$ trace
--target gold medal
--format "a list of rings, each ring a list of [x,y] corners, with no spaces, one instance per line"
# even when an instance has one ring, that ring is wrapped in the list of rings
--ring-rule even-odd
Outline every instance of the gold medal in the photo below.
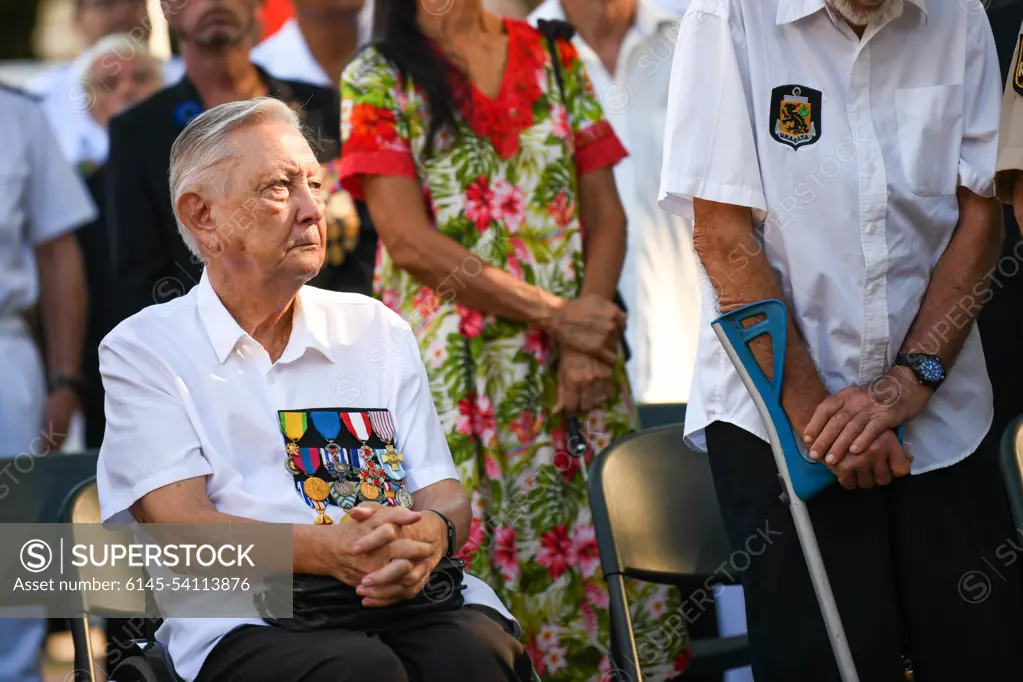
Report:
[[[293,442],[289,442],[286,446],[286,451],[291,457],[300,453],[300,449],[297,443]]]
[[[318,515],[314,521],[314,525],[333,525],[334,522],[332,518],[323,511]]]
[[[310,500],[317,502],[321,502],[327,499],[329,495],[329,487],[327,483],[321,479],[316,477],[309,477],[303,484],[303,490]]]
[[[368,500],[376,500],[379,495],[379,489],[368,481],[363,481],[360,486],[360,491],[363,497]]]

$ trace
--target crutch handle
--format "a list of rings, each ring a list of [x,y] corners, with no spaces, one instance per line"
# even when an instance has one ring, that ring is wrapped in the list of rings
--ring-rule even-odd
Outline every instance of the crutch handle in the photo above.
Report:
[[[725,347],[741,364],[737,369],[746,373],[756,388],[756,394],[751,393],[762,415],[767,414],[772,421],[782,445],[794,492],[800,499],[807,500],[834,483],[838,479],[824,464],[811,460],[806,456],[782,406],[782,394],[787,334],[786,307],[781,301],[771,299],[748,305],[720,316],[711,323],[720,338],[723,334],[728,342]],[[749,346],[753,340],[765,334],[771,338],[773,354],[773,367],[772,378],[768,379]],[[745,322],[757,316],[765,316],[762,320],[746,327]],[[902,443],[902,426],[895,432]]]

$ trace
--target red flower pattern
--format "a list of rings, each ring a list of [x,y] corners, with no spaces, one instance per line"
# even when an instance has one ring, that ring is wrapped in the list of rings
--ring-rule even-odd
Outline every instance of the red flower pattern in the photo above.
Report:
[[[459,331],[467,338],[471,339],[480,335],[482,332],[484,324],[482,314],[477,310],[463,306],[457,306],[460,320],[459,325]]]
[[[511,527],[502,526],[495,529],[494,540],[495,546],[494,550],[493,563],[501,572],[506,581],[516,581],[519,577],[519,570],[518,555],[515,530]]]
[[[558,524],[550,530],[543,533],[540,539],[541,549],[537,556],[536,563],[547,568],[549,576],[555,580],[559,579],[569,567],[569,557],[572,551],[573,545],[572,541],[569,537],[564,524]]]
[[[493,216],[492,212],[493,194],[489,184],[489,179],[485,176],[480,176],[473,184],[468,187],[465,193],[465,214],[475,225],[478,231],[483,232],[491,222]]]

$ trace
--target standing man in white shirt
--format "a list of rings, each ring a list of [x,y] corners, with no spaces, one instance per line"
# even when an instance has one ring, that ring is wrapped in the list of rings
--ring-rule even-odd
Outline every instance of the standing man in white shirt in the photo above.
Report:
[[[649,0],[546,0],[530,16],[530,21],[567,20],[577,31],[573,40],[611,124],[630,155],[615,168],[615,179],[628,219],[628,243],[619,287],[629,316],[625,336],[631,353],[627,368],[637,404],[687,403],[695,360],[700,306],[698,262],[692,244],[691,229],[686,219],[660,210],[657,205],[672,52],[679,33],[679,17],[659,9]]]
[[[837,473],[840,482],[807,502],[861,680],[876,682],[904,680],[904,655],[920,681],[1015,678],[1023,667],[1023,603],[1019,561],[1006,561],[998,550],[1014,535],[997,458],[997,433],[988,438],[993,400],[975,322],[1002,242],[999,209],[992,197],[1001,88],[992,32],[980,2],[923,0],[694,0],[686,17],[697,24],[677,45],[672,77],[661,205],[680,214],[695,214],[695,244],[707,276],[707,299],[685,437],[709,453],[720,503],[734,546],[768,523],[777,540],[740,575],[745,592],[754,676],[758,682],[839,679],[834,659],[757,409],[708,324],[718,314],[765,298],[786,301],[790,319],[785,357],[783,406],[810,455]],[[768,374],[772,351],[758,344],[753,348]],[[904,426],[904,448],[893,429]]]
[[[338,89],[341,74],[358,47],[368,39],[371,3],[366,0],[294,0],[295,16],[284,23],[281,28],[254,48],[250,56],[251,60],[276,78],[307,83],[327,88]]]
[[[71,417],[77,406],[81,387],[80,363],[85,323],[85,282],[81,253],[73,231],[96,218],[96,211],[84,184],[65,161],[37,103],[29,95],[0,86],[0,130],[4,131],[4,144],[0,146],[0,378],[0,452],[3,456],[44,455],[60,446],[66,436]],[[0,619],[0,682],[33,682],[39,680],[39,657],[46,630],[44,618]],[[43,358],[39,352],[28,320],[38,302],[44,334]]]

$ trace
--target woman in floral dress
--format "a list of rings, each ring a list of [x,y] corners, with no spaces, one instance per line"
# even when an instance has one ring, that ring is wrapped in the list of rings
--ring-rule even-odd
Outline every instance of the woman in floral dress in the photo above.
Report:
[[[522,624],[529,653],[544,681],[608,680],[608,605],[580,463],[567,453],[566,417],[576,415],[591,446],[588,457],[636,427],[621,351],[622,311],[612,303],[625,249],[625,221],[611,169],[626,153],[607,122],[572,43],[556,41],[563,92],[545,39],[526,23],[485,13],[481,0],[430,3],[413,0],[376,0],[374,32],[378,39],[349,65],[342,78],[342,184],[355,196],[366,200],[381,240],[374,280],[374,293],[413,326],[450,448],[473,504],[473,526],[463,552],[472,572],[492,585]],[[676,594],[665,587],[630,585],[634,623],[648,680],[666,680],[684,669],[689,651]],[[378,361],[387,362],[395,349],[381,348]]]

